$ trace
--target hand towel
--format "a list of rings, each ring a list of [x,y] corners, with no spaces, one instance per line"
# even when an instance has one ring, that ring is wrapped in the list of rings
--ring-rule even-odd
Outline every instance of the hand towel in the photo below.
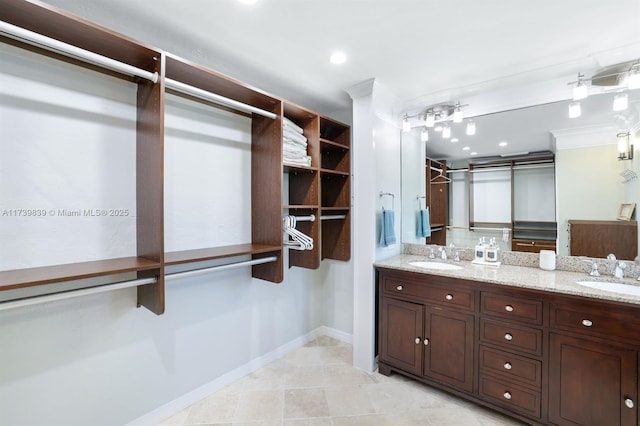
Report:
[[[418,214],[417,235],[419,237],[430,237],[431,235],[430,218],[429,209],[427,206],[425,209],[421,209]]]
[[[382,212],[381,229],[380,244],[385,247],[395,244],[396,240],[394,229],[394,214],[393,210],[387,210],[383,209]]]

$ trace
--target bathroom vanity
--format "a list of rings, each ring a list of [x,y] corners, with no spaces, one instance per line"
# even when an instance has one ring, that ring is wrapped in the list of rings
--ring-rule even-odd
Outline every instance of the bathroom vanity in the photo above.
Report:
[[[403,255],[376,263],[378,290],[378,325],[379,373],[386,375],[399,373],[532,424],[557,425],[638,425],[638,375],[640,347],[640,297],[604,291],[576,284],[579,280],[593,281],[598,280],[580,272],[546,271],[531,267],[503,265],[498,268],[459,262],[459,270],[426,269],[411,265],[410,261],[425,260],[424,256]],[[628,284],[640,284],[629,279]]]

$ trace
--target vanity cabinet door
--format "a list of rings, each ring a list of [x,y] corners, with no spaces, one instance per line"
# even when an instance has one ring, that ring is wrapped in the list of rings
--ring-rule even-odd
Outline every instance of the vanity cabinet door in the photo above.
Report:
[[[424,305],[383,297],[381,307],[379,337],[380,360],[388,364],[417,375],[422,373],[422,354],[424,343],[423,325],[424,315]]]
[[[559,425],[581,425],[590,426],[613,425],[636,425],[637,417],[637,356],[635,351],[589,340],[564,336],[551,333],[550,338],[549,388],[549,421]]]
[[[426,307],[424,361],[424,376],[428,377],[443,383],[471,392],[473,391],[474,358],[474,315],[452,311],[436,307]]]

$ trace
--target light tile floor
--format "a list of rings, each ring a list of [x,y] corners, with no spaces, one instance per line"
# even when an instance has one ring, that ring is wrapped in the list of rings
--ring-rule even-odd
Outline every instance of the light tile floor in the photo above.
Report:
[[[521,423],[494,412],[396,374],[387,377],[377,373],[369,374],[352,367],[352,346],[329,337],[323,336],[268,365],[246,377],[216,392],[161,423],[162,426],[212,425],[247,426],[376,426],[381,425],[406,426],[498,426],[521,425]]]

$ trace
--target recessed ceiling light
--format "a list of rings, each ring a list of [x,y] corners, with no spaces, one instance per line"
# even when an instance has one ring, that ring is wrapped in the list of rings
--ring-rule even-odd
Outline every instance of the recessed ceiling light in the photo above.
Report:
[[[474,156],[477,155],[477,152],[473,151],[475,152],[471,152],[470,155]]]
[[[467,151],[471,149],[470,148],[469,146],[466,146],[462,148],[463,151]]]
[[[332,53],[330,57],[330,62],[334,64],[341,64],[345,62],[346,62],[346,56],[344,52],[340,51],[335,51],[337,52]]]
[[[257,3],[258,0],[238,0],[240,3],[248,5],[252,5],[256,3]]]
[[[499,145],[500,147],[504,147],[508,145],[508,142],[504,141],[500,142]]]
[[[456,143],[460,140],[457,138],[452,138],[451,141],[452,143]]]

